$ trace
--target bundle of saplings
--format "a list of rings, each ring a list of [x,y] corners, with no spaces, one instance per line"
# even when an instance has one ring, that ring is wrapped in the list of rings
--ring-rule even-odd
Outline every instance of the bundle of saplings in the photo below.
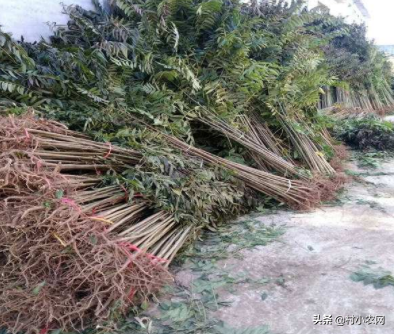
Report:
[[[65,7],[70,19],[66,27],[57,27],[50,42],[26,43],[17,41],[0,31],[0,103],[2,114],[0,128],[3,166],[0,170],[1,238],[0,261],[4,274],[1,278],[0,318],[13,332],[81,328],[99,323],[125,313],[130,305],[147,298],[169,280],[166,268],[185,244],[196,238],[203,227],[210,227],[249,210],[261,202],[282,203],[292,208],[305,210],[316,207],[322,200],[331,198],[344,181],[336,169],[342,148],[334,143],[318,110],[325,87],[349,87],[356,82],[355,75],[342,76],[344,68],[331,63],[329,47],[352,50],[350,58],[359,51],[351,46],[351,27],[323,12],[307,10],[301,1],[245,4],[235,0],[226,1],[150,0],[145,1],[115,0],[103,8],[94,0],[95,10],[89,12],[78,6]],[[392,93],[384,84],[389,79],[382,67],[371,66],[374,81],[367,83],[389,104]],[[26,108],[35,108],[34,115],[26,112]]]
[[[171,1],[167,3],[152,1],[136,4],[126,1],[114,1],[105,11],[97,5],[96,11],[86,11],[78,6],[65,8],[70,17],[68,26],[57,30],[50,44],[43,42],[37,44],[15,43],[7,36],[3,34],[3,67],[1,78],[5,83],[3,104],[32,105],[46,115],[65,122],[73,128],[109,135],[128,127],[127,116],[120,119],[117,114],[120,110],[182,140],[223,157],[235,156],[243,164],[286,177],[302,179],[316,174],[332,178],[336,174],[327,161],[336,153],[323,127],[315,117],[322,86],[334,84],[335,79],[327,69],[320,47],[342,32],[329,17],[304,10],[300,1],[287,6],[283,2],[273,5],[263,4],[250,6],[233,1],[225,2],[215,0],[206,2]],[[321,20],[333,30],[321,39]]]
[[[392,90],[393,76],[392,65],[387,56],[378,50],[375,44],[367,38],[367,26],[358,24],[347,24],[341,19],[336,19],[336,25],[338,29],[344,31],[344,34],[339,34],[327,45],[323,47],[324,54],[331,72],[337,77],[336,83],[331,87],[323,87],[323,94],[319,105],[323,108],[331,107],[338,103],[347,108],[359,108],[372,111],[373,110],[383,112],[391,109],[394,103]],[[323,24],[323,34],[333,31],[331,27]]]
[[[138,150],[90,140],[87,136],[67,129],[59,123],[40,119],[30,113],[16,117],[11,115],[0,117],[0,144],[2,148],[0,175],[0,212],[3,218],[0,224],[1,255],[0,300],[0,321],[13,332],[33,332],[56,329],[81,329],[114,319],[123,314],[132,306],[150,297],[172,279],[166,268],[186,242],[194,239],[202,228],[246,210],[248,206],[242,186],[229,175],[186,157],[177,164],[170,160],[171,151],[152,157],[154,138],[146,150],[140,142]],[[164,161],[165,170],[159,170],[159,159]]]
[[[123,314],[132,306],[148,298],[171,280],[171,276],[163,265],[166,260],[147,252],[147,248],[137,251],[132,242],[139,242],[135,235],[131,238],[112,228],[120,223],[137,226],[138,221],[149,220],[149,202],[143,199],[135,200],[129,204],[125,200],[125,192],[115,186],[104,186],[97,172],[133,165],[142,158],[137,152],[114,147],[110,150],[106,144],[89,141],[85,136],[70,132],[58,123],[37,120],[30,115],[22,117],[1,117],[0,128],[0,213],[1,217],[0,230],[0,323],[14,333],[24,332],[29,333],[59,329],[67,330],[84,328]],[[100,155],[111,150],[113,154],[111,158]]]

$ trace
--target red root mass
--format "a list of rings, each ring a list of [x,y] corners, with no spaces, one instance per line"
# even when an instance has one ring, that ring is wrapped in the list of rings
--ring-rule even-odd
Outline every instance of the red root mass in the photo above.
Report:
[[[85,217],[71,206],[63,203],[52,193],[51,197],[47,191],[44,196],[38,192],[30,195],[8,197],[0,203],[0,214],[2,218],[0,229],[0,262],[2,274],[0,278],[0,323],[7,326],[13,333],[22,332],[31,333],[43,328],[81,329],[125,312],[130,306],[154,293],[171,278],[167,271],[157,263],[142,253],[132,253],[113,236],[106,233],[106,224]]]
[[[343,163],[349,156],[347,149],[344,145],[333,145],[334,153],[334,157],[331,159],[330,164],[336,171],[336,175],[330,178],[315,176],[314,179],[319,189],[320,195],[322,201],[331,201],[336,199],[338,191],[340,191],[349,180],[349,176],[346,175],[343,170]]]
[[[140,232],[122,239],[109,226],[110,221],[89,216],[76,203],[84,197],[83,204],[88,207],[94,205],[95,196],[106,196],[105,205],[118,205],[119,197],[107,188],[94,189],[101,181],[94,171],[98,163],[105,169],[132,164],[141,160],[138,152],[90,141],[82,135],[72,133],[57,123],[35,119],[31,114],[20,118],[3,118],[0,127],[0,217],[0,324],[7,327],[11,332],[37,333],[53,329],[78,330],[110,320],[124,314],[130,306],[148,298],[172,279],[159,257],[144,252],[136,246],[124,241],[142,237],[154,240],[148,232],[144,231],[144,219],[134,226]],[[346,181],[341,172],[334,178],[316,177],[306,182],[289,180],[283,197],[301,209],[308,209],[314,206],[321,200],[331,200]],[[245,181],[251,175],[257,190],[269,191],[258,171],[239,165],[229,164],[237,169]],[[165,223],[167,229],[173,225],[173,218],[160,212],[152,216],[150,228],[155,231],[155,224]],[[336,147],[336,156],[331,162],[338,170],[347,151],[342,147]],[[168,232],[171,242],[179,243],[179,239],[190,231],[181,229]],[[217,158],[195,149],[198,154],[215,163]],[[89,152],[78,142],[82,139],[90,148]],[[130,216],[139,214],[137,202],[135,210]],[[68,164],[66,171],[70,174],[64,174],[63,167]],[[75,144],[70,152],[70,143]],[[58,134],[49,137],[47,133]],[[84,170],[81,176],[79,167]],[[120,191],[122,200],[125,195]]]
[[[43,168],[32,150],[24,150],[32,143],[26,144],[27,134],[17,131],[13,119],[9,118],[10,124],[2,125],[0,131],[1,148],[0,163],[0,324],[12,332],[38,333],[44,330],[58,329],[67,330],[80,330],[124,314],[131,305],[138,303],[155,293],[172,279],[167,270],[156,261],[142,252],[132,252],[113,234],[106,232],[108,225],[104,222],[91,219],[60,198],[65,195],[71,200],[79,189],[90,186],[95,182],[92,176],[67,175],[61,174],[57,168]],[[54,127],[52,122],[39,122],[43,127]]]

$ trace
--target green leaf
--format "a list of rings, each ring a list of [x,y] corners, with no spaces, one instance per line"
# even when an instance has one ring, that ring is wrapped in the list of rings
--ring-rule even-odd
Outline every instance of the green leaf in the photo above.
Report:
[[[63,197],[64,193],[64,191],[60,189],[58,191],[57,189],[55,195],[57,199],[61,199]]]
[[[32,290],[33,295],[37,296],[45,285],[46,285],[46,282],[44,281],[40,283]]]
[[[45,201],[43,204],[44,207],[47,208],[51,208],[52,206],[52,202],[50,201]]]
[[[97,236],[93,235],[92,234],[89,238],[92,244],[95,245],[96,245],[98,241]]]
[[[145,300],[145,302],[144,300],[141,304],[141,309],[143,310],[147,310],[149,307],[149,302]]]

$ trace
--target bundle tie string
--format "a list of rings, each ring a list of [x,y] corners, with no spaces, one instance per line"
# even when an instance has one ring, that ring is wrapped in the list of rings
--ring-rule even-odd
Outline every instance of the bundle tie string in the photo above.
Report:
[[[128,201],[129,199],[129,194],[127,190],[124,185],[121,184],[120,186],[121,188],[125,193],[125,200]]]
[[[121,244],[121,245],[127,248],[132,251],[136,251],[138,253],[144,253],[140,248],[133,244],[126,242],[122,243]],[[159,262],[168,262],[168,260],[161,258],[149,253],[145,253],[145,255],[152,260],[156,260]]]
[[[133,288],[131,288],[128,296],[129,301],[131,301],[133,298],[136,292],[137,291]]]
[[[49,328],[47,327],[43,328],[42,328],[39,333],[40,334],[47,334],[49,330]]]
[[[73,200],[69,198],[62,198],[61,201],[61,203],[66,204],[71,207],[77,209],[80,214],[81,210],[81,209],[77,203]]]
[[[104,155],[104,159],[107,159],[110,155],[112,151],[112,146],[111,142],[107,142],[107,145],[109,145],[109,149],[107,153]]]
[[[292,186],[291,180],[289,179],[288,178],[288,182],[289,186],[288,184],[288,190],[287,188],[286,194],[291,190]]]

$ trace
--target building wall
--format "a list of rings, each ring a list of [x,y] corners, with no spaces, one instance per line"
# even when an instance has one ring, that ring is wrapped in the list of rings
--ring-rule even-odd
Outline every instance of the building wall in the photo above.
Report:
[[[354,0],[308,0],[308,8],[314,8],[320,5],[326,6],[330,11],[331,15],[337,16],[344,17],[348,23],[354,23],[352,22],[361,23],[366,22],[367,18],[362,13]]]
[[[46,39],[51,35],[51,30],[48,24],[56,23],[61,25],[66,24],[68,19],[67,15],[62,14],[63,7],[61,3],[67,6],[73,4],[77,4],[87,9],[92,8],[92,4],[91,0],[0,0],[0,24],[1,28],[4,32],[11,33],[15,39],[20,39],[22,35],[25,40],[31,42],[36,41],[43,37]]]
[[[68,16],[62,13],[63,7],[60,2],[67,6],[72,4],[76,4],[88,9],[92,8],[91,0],[0,0],[0,25],[2,30],[8,33],[12,33],[13,37],[18,40],[23,36],[25,40],[30,42],[37,41],[42,37],[46,39],[51,35],[51,30],[49,24],[55,23],[59,25],[67,24]],[[366,19],[358,9],[355,2],[361,0],[308,0],[309,7],[313,8],[321,4],[329,8],[331,13],[336,16],[346,17],[349,23],[354,22],[361,23]]]

